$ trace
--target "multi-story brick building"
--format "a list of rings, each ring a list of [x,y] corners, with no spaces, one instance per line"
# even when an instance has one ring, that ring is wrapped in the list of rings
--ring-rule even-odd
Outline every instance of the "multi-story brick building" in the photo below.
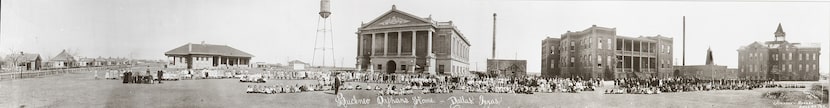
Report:
[[[615,28],[598,27],[595,25],[582,31],[573,32],[569,31],[561,36],[559,44],[559,61],[549,62],[543,62],[543,66],[549,66],[553,63],[559,63],[559,75],[553,75],[560,77],[601,78],[609,79],[622,78],[642,78],[665,77],[672,77],[672,53],[671,51],[673,40],[672,38],[662,36],[630,37],[617,35]],[[553,65],[554,69],[558,65]],[[550,53],[556,53],[555,51]]]
[[[368,23],[363,23],[356,34],[358,39],[357,60],[357,68],[362,71],[367,71],[372,70],[376,72],[389,73],[422,73],[448,75],[469,74],[469,50],[470,44],[462,33],[453,25],[452,21],[444,22],[433,21],[431,17],[422,18],[399,10],[393,5],[391,9]]]
[[[820,44],[816,43],[791,43],[786,40],[786,35],[780,23],[775,33],[775,40],[762,43],[758,42],[753,42],[746,46],[743,46],[737,50],[739,54],[739,60],[740,78],[745,79],[762,79],[785,80],[819,80],[819,58]]]
[[[541,75],[543,77],[556,77],[560,75],[560,73],[561,69],[559,68],[561,64],[558,62],[560,58],[560,52],[559,52],[561,49],[560,44],[560,40],[562,39],[557,38],[553,38],[547,37],[546,39],[542,41],[542,48]]]

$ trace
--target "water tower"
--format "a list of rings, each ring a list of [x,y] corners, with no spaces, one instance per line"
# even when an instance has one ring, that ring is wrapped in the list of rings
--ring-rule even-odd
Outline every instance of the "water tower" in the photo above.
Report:
[[[334,45],[332,27],[332,23],[329,17],[330,17],[331,13],[330,8],[330,0],[320,0],[320,9],[317,27],[317,34],[316,32],[314,51],[311,64],[313,66],[329,66],[333,67],[336,66],[335,62]]]

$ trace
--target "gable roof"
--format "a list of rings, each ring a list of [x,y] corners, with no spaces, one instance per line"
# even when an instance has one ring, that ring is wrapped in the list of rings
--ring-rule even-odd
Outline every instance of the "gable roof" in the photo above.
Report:
[[[756,41],[754,42],[753,42],[746,46],[740,46],[738,50],[739,51],[744,50],[748,50],[746,49],[756,47],[759,48],[768,48],[759,42],[757,41]]]
[[[22,61],[35,61],[40,58],[40,55],[38,54],[24,53],[20,53],[22,54],[10,54],[6,56],[4,60],[15,60],[19,62]]]
[[[165,55],[189,55],[193,54],[214,55],[226,56],[239,57],[254,57],[254,56],[250,54],[234,48],[230,47],[226,45],[222,45],[204,44],[205,43],[199,44],[195,44],[189,43],[187,44],[186,44],[166,52],[165,51]]]
[[[397,10],[395,5],[393,5],[391,9],[383,14],[374,19],[368,23],[365,24],[360,27],[361,29],[369,27],[369,26],[374,24],[380,21],[386,16],[393,13],[398,13],[411,18],[415,19],[419,21],[426,22],[432,24],[434,24],[434,22],[430,20],[413,15],[409,13],[404,12],[399,10]]]
[[[75,61],[75,58],[65,50],[61,50],[63,51],[56,56],[54,57],[49,61],[67,61],[72,62],[70,61]]]
[[[291,60],[293,61],[289,61],[288,64],[303,64],[308,65],[308,63],[303,62],[299,60]]]

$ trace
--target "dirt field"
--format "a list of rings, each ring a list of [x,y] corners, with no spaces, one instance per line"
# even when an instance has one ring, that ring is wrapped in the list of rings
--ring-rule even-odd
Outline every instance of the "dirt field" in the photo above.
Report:
[[[125,108],[164,107],[255,107],[306,108],[354,107],[427,107],[431,108],[456,107],[491,107],[495,108],[508,107],[518,108],[525,107],[535,108],[540,107],[556,108],[561,107],[577,107],[598,108],[613,107],[690,108],[710,107],[727,108],[799,107],[805,105],[777,104],[773,100],[762,98],[761,94],[768,91],[773,91],[781,89],[758,89],[754,90],[669,93],[650,95],[626,94],[602,94],[598,92],[568,93],[539,93],[531,95],[521,94],[462,93],[458,92],[450,94],[424,94],[397,96],[378,96],[376,91],[356,90],[343,91],[342,96],[323,92],[311,92],[284,94],[249,94],[244,92],[247,85],[302,84],[311,84],[317,82],[313,80],[272,80],[265,84],[241,83],[234,79],[218,79],[166,81],[162,84],[123,84],[118,80],[95,80],[91,73],[73,73],[29,79],[0,81],[0,107],[82,107],[86,108],[111,107]],[[364,85],[367,83],[349,83]],[[789,90],[802,90],[800,89],[785,89]],[[381,97],[385,101],[379,101]]]

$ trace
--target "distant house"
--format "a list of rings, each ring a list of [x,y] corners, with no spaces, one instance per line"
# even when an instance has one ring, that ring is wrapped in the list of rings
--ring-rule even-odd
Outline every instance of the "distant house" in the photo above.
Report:
[[[20,52],[19,54],[10,54],[5,57],[4,61],[10,65],[8,66],[16,66],[22,68],[26,70],[37,70],[41,69],[41,62],[42,60],[39,54],[32,54]]]
[[[253,55],[226,45],[218,45],[206,44],[203,42],[200,44],[194,44],[188,43],[186,44],[166,52],[164,54],[170,61],[169,67],[177,68],[198,69],[206,68],[227,67],[252,67],[249,62]]]
[[[73,67],[77,67],[76,62],[77,64],[77,61],[74,56],[70,54],[65,50],[64,50],[56,56],[49,60],[49,64],[50,64],[52,68],[62,68]]]
[[[289,61],[288,64],[289,67],[295,70],[304,70],[306,67],[311,66],[309,64],[298,60],[292,60],[294,61]]]
[[[94,61],[94,59],[92,58],[79,58],[77,64],[80,67],[89,67],[93,66],[92,64]]]

